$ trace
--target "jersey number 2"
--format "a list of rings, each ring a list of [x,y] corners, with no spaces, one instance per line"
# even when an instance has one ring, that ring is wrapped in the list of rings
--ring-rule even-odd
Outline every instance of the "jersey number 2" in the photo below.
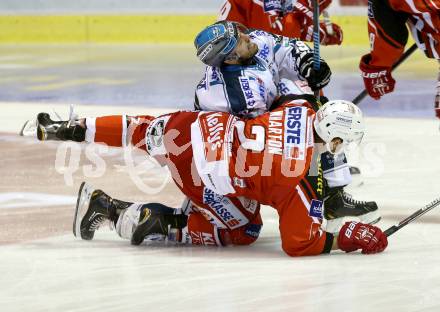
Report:
[[[251,133],[256,138],[252,139],[246,137],[244,132],[245,126],[245,122],[238,120],[235,125],[239,139],[243,148],[254,151],[259,152],[263,151],[265,146],[265,128],[260,125],[251,125]]]

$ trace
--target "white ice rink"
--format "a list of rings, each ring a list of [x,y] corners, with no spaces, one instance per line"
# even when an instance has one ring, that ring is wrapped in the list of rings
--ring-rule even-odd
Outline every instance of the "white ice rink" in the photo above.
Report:
[[[264,225],[259,240],[253,246],[218,248],[161,245],[133,247],[105,228],[97,233],[93,241],[88,242],[75,239],[71,233],[53,236],[49,238],[0,245],[0,311],[247,311],[440,311],[440,208],[436,208],[416,222],[409,225],[390,237],[388,249],[382,254],[365,256],[357,252],[350,254],[336,252],[325,256],[292,258],[282,253],[277,227],[277,216],[270,207],[262,207]],[[440,134],[437,121],[425,119],[389,119],[367,118],[368,131],[359,153],[351,153],[351,161],[360,166],[364,174],[362,186],[350,189],[356,198],[378,201],[383,217],[378,226],[385,229],[440,196]],[[3,132],[13,131],[25,111],[29,116],[47,107],[24,105],[21,113],[7,120],[3,117]],[[73,213],[76,191],[72,191],[65,204],[70,205]],[[3,104],[3,110],[13,113],[15,105]],[[97,114],[108,112],[108,108],[102,106],[93,111]],[[20,209],[7,208],[3,201],[0,205],[13,213],[20,213]],[[0,137],[0,144],[12,139],[9,135]],[[79,107],[79,113],[88,111]],[[167,193],[161,195],[166,201]]]

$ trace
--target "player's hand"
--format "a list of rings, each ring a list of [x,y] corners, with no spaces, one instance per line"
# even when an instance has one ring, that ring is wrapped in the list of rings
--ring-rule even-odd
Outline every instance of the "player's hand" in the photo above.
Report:
[[[364,82],[365,87],[369,95],[373,98],[377,100],[386,93],[390,93],[394,90],[395,82],[391,75],[391,68],[373,66],[369,64],[371,60],[371,55],[366,53],[361,59],[359,67],[361,71]]]
[[[330,35],[325,24],[326,23],[321,22],[319,26],[320,32],[320,43],[323,45],[341,45],[343,38],[343,33],[341,28],[337,24],[331,23],[332,33]],[[302,29],[300,36],[301,40],[310,42],[313,41],[313,22],[306,24]]]
[[[351,252],[356,250],[361,249],[363,254],[369,254],[378,253],[384,251],[388,244],[387,238],[380,228],[375,226],[356,222],[352,221],[353,222],[346,222],[341,229],[338,236],[338,245],[340,249],[346,252]]]
[[[328,65],[324,60],[320,58],[320,67],[318,71],[313,68],[313,53],[307,52],[302,54],[297,58],[296,62],[296,66],[299,73],[308,83],[309,87],[314,91],[321,89],[327,85],[330,81],[331,71]]]
[[[341,44],[343,40],[343,32],[342,30],[337,24],[331,23],[330,27],[332,28],[332,34],[329,34],[326,26],[325,23],[320,23],[320,36],[321,40],[320,41],[322,45],[341,45]]]
[[[312,19],[313,13],[313,1],[311,0],[297,0],[294,5],[294,10],[292,11],[298,14],[302,14],[306,16],[307,18]],[[321,12],[326,9],[327,9],[330,4],[331,4],[332,0],[318,0],[319,8],[319,12]]]

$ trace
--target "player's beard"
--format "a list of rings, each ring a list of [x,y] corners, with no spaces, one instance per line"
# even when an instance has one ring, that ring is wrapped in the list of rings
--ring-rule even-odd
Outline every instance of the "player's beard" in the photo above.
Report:
[[[240,56],[239,59],[239,63],[243,65],[251,65],[255,64],[254,56],[258,53],[258,46],[254,43],[250,42],[249,44],[249,48],[248,49],[249,53],[247,56],[243,57]]]

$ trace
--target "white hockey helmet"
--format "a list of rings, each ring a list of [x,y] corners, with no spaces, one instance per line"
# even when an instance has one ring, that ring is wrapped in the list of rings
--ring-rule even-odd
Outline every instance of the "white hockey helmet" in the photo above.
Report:
[[[315,120],[314,121],[314,127],[316,132],[327,145],[327,149],[331,151],[329,144],[333,139],[338,138],[342,139],[343,143],[345,146],[353,142],[359,144],[363,137],[365,129],[363,116],[361,110],[356,105],[351,102],[343,100],[334,100],[326,103],[317,111]]]

